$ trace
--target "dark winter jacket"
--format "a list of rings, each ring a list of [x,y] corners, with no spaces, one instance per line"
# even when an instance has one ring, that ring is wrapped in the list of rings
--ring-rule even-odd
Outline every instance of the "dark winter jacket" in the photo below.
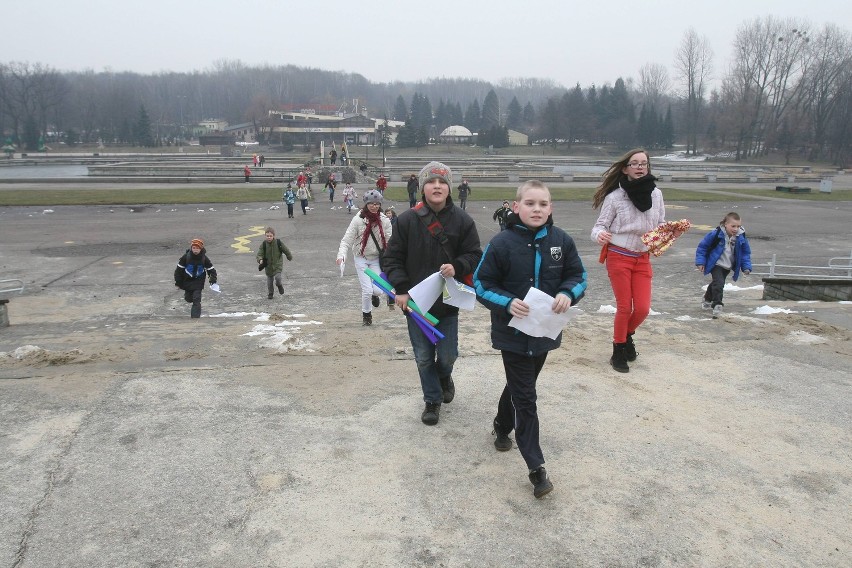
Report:
[[[472,274],[482,255],[478,233],[473,219],[463,210],[454,206],[452,199],[448,196],[446,206],[436,215],[448,240],[448,247],[455,254],[449,259],[441,243],[430,233],[418,214],[418,208],[428,207],[423,200],[415,208],[406,210],[398,216],[398,220],[382,260],[382,268],[386,272],[388,280],[399,294],[407,294],[409,289],[439,270],[442,264],[451,263],[455,270],[455,278],[460,281],[466,276]],[[458,308],[446,305],[440,297],[429,312],[439,319],[446,314],[458,314]]]
[[[189,248],[184,255],[180,258],[175,269],[174,274],[175,284],[180,288],[187,291],[199,290],[204,288],[206,278],[209,273],[210,284],[215,284],[217,280],[217,274],[215,269],[206,254],[206,249],[202,248],[199,255],[194,255]]]
[[[531,337],[507,325],[513,316],[508,312],[511,301],[516,298],[523,299],[532,286],[554,297],[559,293],[567,294],[575,305],[584,295],[587,285],[587,275],[572,238],[559,228],[554,226],[551,219],[536,230],[527,229],[516,215],[512,214],[508,216],[508,228],[494,236],[484,251],[482,259],[474,274],[474,284],[478,301],[490,309],[492,346],[496,349],[535,356],[556,348],[561,344],[561,334],[554,340],[547,337]]]
[[[410,197],[415,196],[419,188],[419,180],[415,177],[410,177],[407,183],[407,192]]]
[[[695,258],[695,265],[704,267],[705,276],[710,273],[724,252],[728,238],[723,227],[719,226],[704,237],[697,247]],[[752,268],[750,246],[743,227],[738,232],[734,246],[732,266],[733,280],[737,280],[742,269],[751,272]]]

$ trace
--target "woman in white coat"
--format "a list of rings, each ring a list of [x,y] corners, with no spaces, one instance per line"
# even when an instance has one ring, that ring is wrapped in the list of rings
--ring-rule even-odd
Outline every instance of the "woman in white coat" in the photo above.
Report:
[[[344,262],[349,249],[352,248],[355,266],[361,288],[362,312],[363,316],[362,325],[367,326],[372,325],[372,308],[380,305],[379,295],[384,293],[376,286],[365,272],[368,267],[377,273],[381,272],[380,259],[391,237],[392,227],[390,220],[382,211],[382,194],[376,190],[370,190],[363,195],[364,205],[360,212],[353,217],[340,243],[336,261],[338,266]],[[388,305],[393,307],[392,300],[388,298]]]

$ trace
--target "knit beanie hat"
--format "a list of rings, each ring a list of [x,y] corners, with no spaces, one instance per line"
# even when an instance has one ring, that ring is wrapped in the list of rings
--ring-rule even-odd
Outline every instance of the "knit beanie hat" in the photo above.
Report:
[[[383,201],[383,197],[380,191],[374,190],[370,190],[365,192],[363,196],[363,200],[365,205],[371,203],[377,203],[381,204]]]
[[[192,246],[196,246],[201,249],[204,248],[204,244],[203,240],[196,238],[191,241],[190,245]]]
[[[434,161],[426,165],[419,173],[419,185],[421,189],[429,181],[437,178],[443,180],[451,189],[452,185],[452,173],[449,167],[442,163]]]

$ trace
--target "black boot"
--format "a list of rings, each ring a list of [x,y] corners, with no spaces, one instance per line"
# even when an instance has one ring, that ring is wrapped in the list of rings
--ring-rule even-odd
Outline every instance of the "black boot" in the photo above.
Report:
[[[369,312],[363,312],[363,318],[362,325],[365,326],[371,326],[372,324],[372,314]]]
[[[493,432],[496,436],[494,443],[495,448],[499,451],[510,451],[513,446],[512,442],[507,433],[505,433],[495,417],[493,421]]]
[[[613,354],[610,360],[610,363],[615,370],[622,373],[627,373],[629,370],[625,353],[627,343],[613,343]]]
[[[636,360],[637,354],[633,340],[633,333],[629,333],[627,336],[627,341],[625,345],[625,357],[628,362],[632,362]]]
[[[447,377],[443,377],[439,378],[440,383],[442,388],[443,402],[446,403],[450,403],[454,399],[455,391],[454,383],[451,376]]]

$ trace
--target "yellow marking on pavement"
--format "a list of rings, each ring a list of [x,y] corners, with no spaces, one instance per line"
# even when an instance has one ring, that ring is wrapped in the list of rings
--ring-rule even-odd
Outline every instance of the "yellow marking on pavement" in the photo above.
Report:
[[[120,265],[123,264],[123,261],[113,261],[112,264],[116,265]]]
[[[666,204],[666,209],[687,209],[691,208],[689,206],[679,205],[672,205]]]
[[[692,229],[699,230],[708,231],[712,230],[716,227],[715,226],[694,224],[696,225],[691,226]]]
[[[244,236],[235,237],[235,243],[230,246],[238,253],[250,253],[254,251],[249,246],[251,238],[265,235],[265,226],[254,226],[249,229],[254,232]]]

